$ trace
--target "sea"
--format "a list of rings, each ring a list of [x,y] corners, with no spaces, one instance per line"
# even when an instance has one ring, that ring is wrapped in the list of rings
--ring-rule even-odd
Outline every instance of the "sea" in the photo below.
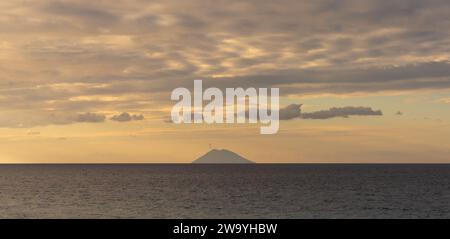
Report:
[[[450,164],[444,164],[270,164],[224,165],[159,164],[68,165],[0,165],[0,218],[168,218],[172,219],[211,218],[227,219],[258,218],[294,219],[305,218],[450,218]]]

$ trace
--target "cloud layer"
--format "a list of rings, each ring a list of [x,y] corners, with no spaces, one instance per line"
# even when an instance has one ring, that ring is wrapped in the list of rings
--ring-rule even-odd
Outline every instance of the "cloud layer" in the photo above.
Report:
[[[93,123],[104,122],[106,118],[104,115],[96,114],[97,113],[92,113],[88,112],[88,113],[79,114],[75,119],[74,122],[87,123]]]
[[[0,2],[0,108],[5,113],[0,120],[0,126],[17,126],[19,116],[32,115],[36,119],[25,124],[59,123],[52,115],[62,115],[64,119],[83,112],[137,112],[166,114],[170,91],[177,87],[192,87],[193,79],[204,79],[205,87],[280,87],[282,95],[299,96],[305,95],[367,93],[390,91],[398,92],[415,90],[450,89],[450,21],[450,5],[447,0],[367,0],[329,0],[307,1],[290,0],[272,1],[267,0],[231,1],[220,0],[212,2],[203,0],[179,1],[172,0],[156,1],[128,0],[106,1],[68,0],[17,1],[8,0]],[[294,107],[283,112],[283,118],[290,118],[298,113]],[[83,115],[79,120],[102,120],[91,115]]]
[[[133,121],[137,121],[144,120],[144,116],[142,115],[130,115],[129,113],[125,112],[124,113],[120,113],[122,114],[112,116],[111,119],[113,121],[124,122]]]
[[[350,116],[382,116],[383,114],[381,110],[373,110],[372,108],[368,107],[357,107],[350,106],[346,107],[340,107],[342,108],[335,107],[331,108],[328,110],[323,110],[314,112],[304,113],[301,114],[301,118],[306,119],[327,119],[334,118],[338,117],[347,118]]]
[[[279,114],[280,120],[288,120],[297,118],[301,116],[301,104],[292,104],[280,109]]]
[[[302,104],[292,104],[280,109],[280,120],[284,120],[299,119],[299,118],[306,119],[328,119],[340,117],[343,118],[347,118],[351,116],[382,116],[383,114],[381,110],[374,110],[370,107],[363,107],[361,106],[357,107],[353,106],[339,107],[333,107],[327,110],[323,110],[311,112],[302,112],[301,108]]]

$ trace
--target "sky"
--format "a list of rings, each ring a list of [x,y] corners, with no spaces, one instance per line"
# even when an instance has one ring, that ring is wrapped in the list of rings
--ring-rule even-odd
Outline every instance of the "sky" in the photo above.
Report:
[[[278,1],[260,0],[191,0],[187,1],[163,0],[119,0],[115,1],[59,0],[1,0],[0,5],[0,163],[187,163],[206,153],[210,147],[230,149],[253,161],[264,163],[450,163],[450,37],[450,3],[446,0],[282,0]],[[192,88],[194,79],[202,79],[206,87],[280,88],[280,131],[273,135],[259,135],[259,125],[243,124],[239,125],[175,124],[167,122],[174,102],[170,100],[171,90],[180,87]]]

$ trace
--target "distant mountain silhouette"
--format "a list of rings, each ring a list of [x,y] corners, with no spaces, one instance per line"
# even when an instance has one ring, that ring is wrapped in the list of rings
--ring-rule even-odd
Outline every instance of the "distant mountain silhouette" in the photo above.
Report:
[[[222,150],[214,149],[207,153],[191,163],[196,164],[251,164],[255,162],[253,162],[231,151],[223,149]]]

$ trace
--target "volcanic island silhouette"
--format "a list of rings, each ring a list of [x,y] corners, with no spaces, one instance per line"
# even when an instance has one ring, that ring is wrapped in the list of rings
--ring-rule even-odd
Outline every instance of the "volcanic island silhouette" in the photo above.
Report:
[[[202,156],[192,162],[194,164],[253,164],[255,163],[241,156],[240,155],[229,150],[223,149],[213,149],[209,151],[209,152]]]

